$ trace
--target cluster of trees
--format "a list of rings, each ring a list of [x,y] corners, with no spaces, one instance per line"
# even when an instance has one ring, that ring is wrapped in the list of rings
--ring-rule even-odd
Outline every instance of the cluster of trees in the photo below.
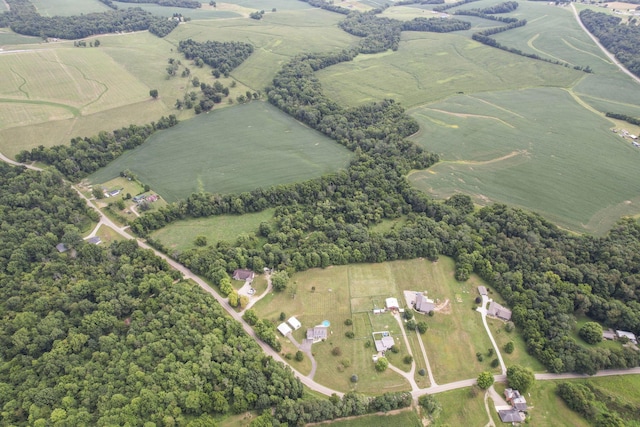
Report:
[[[143,3],[149,3],[156,4],[160,6],[173,7],[191,8],[193,9],[200,8],[202,3],[200,1],[192,0],[117,0],[124,3],[132,3],[136,4]],[[112,9],[117,10],[118,6],[111,0],[98,0]]]
[[[338,13],[345,15],[351,14],[352,10],[341,6],[335,5],[332,1],[322,0],[300,0],[307,3],[314,7],[316,7],[333,12]]]
[[[595,36],[606,49],[615,54],[616,58],[631,72],[637,76],[640,76],[640,44],[636,42],[640,37],[640,27],[636,25],[620,25],[621,18],[606,13],[596,12],[589,9],[586,9],[580,12],[580,19],[588,30]]]
[[[24,150],[16,155],[16,159],[21,162],[39,161],[53,166],[70,179],[76,181],[85,177],[120,156],[124,151],[132,149],[140,145],[152,134],[157,130],[166,129],[176,125],[178,122],[174,114],[167,117],[162,117],[156,122],[142,126],[132,125],[109,132],[101,132],[97,135],[83,138],[79,137],[71,139],[70,145],[59,145],[51,147],[45,147],[41,145],[29,151]]]
[[[114,243],[108,248],[84,243],[78,231],[94,214],[55,171],[36,172],[2,163],[0,167],[0,209],[3,219],[0,254],[0,401],[2,424],[133,425],[151,422],[161,425],[183,425],[195,419],[209,420],[211,415],[267,409],[302,396],[303,388],[289,368],[264,355],[253,339],[246,335],[239,324],[228,317],[223,308],[196,286],[178,280],[180,275],[149,250],[140,249],[134,240]],[[54,246],[61,241],[74,249],[60,254]]]
[[[609,397],[611,396],[606,394],[597,398],[594,392],[595,387],[589,383],[585,384],[574,382],[566,382],[558,384],[556,392],[561,399],[566,403],[568,407],[577,412],[590,421],[599,427],[623,427],[629,424],[614,410],[622,406]],[[631,409],[630,417],[624,417],[629,421],[635,421],[637,418],[637,412],[640,408],[621,408],[624,414]],[[601,404],[606,401],[606,405]]]
[[[74,41],[74,47],[87,47],[87,42],[84,40],[80,40],[78,41]],[[89,47],[99,47],[101,43],[97,38],[96,40],[92,41],[89,42]]]
[[[363,37],[359,47],[360,53],[375,53],[384,51],[390,49],[394,51],[398,49],[401,31],[414,31],[447,32],[470,29],[470,23],[454,19],[444,20],[437,18],[416,18],[411,21],[405,22],[385,17],[381,17],[375,16],[382,11],[377,9],[369,12],[353,12],[348,15],[347,18],[339,23],[340,28],[349,33],[356,36]]]
[[[286,399],[275,408],[274,416],[278,421],[291,426],[301,425],[344,417],[363,415],[374,412],[385,412],[410,406],[412,401],[411,394],[406,392],[390,392],[374,397],[368,397],[352,392],[348,392],[341,399],[336,395],[324,400],[316,399],[294,401]]]
[[[260,20],[261,20],[265,13],[264,9],[259,11],[256,11],[249,14],[251,15],[249,15],[251,19]]]
[[[519,3],[515,1],[507,1],[490,7],[479,9],[471,9],[484,14],[494,14],[509,13],[517,9],[519,5]]]
[[[179,41],[178,50],[183,53],[186,58],[194,61],[196,65],[204,63],[210,66],[227,77],[230,72],[250,56],[254,49],[251,44],[240,42],[219,42],[215,41],[197,42],[191,39]]]
[[[3,13],[0,19],[1,26],[8,26],[17,33],[27,35],[43,37],[52,37],[66,39],[81,39],[97,34],[148,30],[159,37],[163,37],[172,31],[179,23],[156,16],[139,8],[131,8],[123,10],[114,10],[98,13],[92,13],[75,16],[62,16],[44,17],[38,14],[36,8],[27,0],[8,0],[11,10]]]
[[[442,12],[447,10],[453,8],[460,6],[477,1],[479,0],[462,0],[452,3],[442,4],[444,5],[434,7],[433,10],[438,12]]]
[[[606,115],[608,117],[614,118],[619,120],[623,120],[631,124],[640,126],[640,118],[637,118],[623,114],[619,113],[607,112]]]

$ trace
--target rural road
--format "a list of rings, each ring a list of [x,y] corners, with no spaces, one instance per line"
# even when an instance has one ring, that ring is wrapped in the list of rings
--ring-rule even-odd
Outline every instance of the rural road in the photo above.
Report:
[[[181,272],[185,278],[191,279],[205,291],[216,299],[232,318],[240,323],[247,334],[254,339],[266,354],[289,366],[280,354],[258,338],[252,328],[242,319],[241,315],[228,305],[227,301],[210,287],[207,283],[184,266],[126,232],[124,228],[118,226],[101,212],[90,200],[75,187],[71,186],[90,207],[98,212],[100,216],[100,223],[111,228],[120,235],[127,239],[135,239],[140,247],[152,250],[156,255],[165,260],[173,268]],[[640,367],[628,369],[601,370],[593,376],[582,374],[555,374],[547,373],[535,374],[535,379],[540,380],[583,379],[595,377],[636,374],[640,376]],[[424,394],[434,394],[471,386],[477,383],[475,378],[440,385],[436,385],[433,380],[430,387],[423,389],[414,388],[411,393],[414,400]],[[341,397],[345,394],[322,385],[303,375],[298,371],[290,367],[295,375],[304,385],[315,391],[328,396],[335,394]],[[18,163],[8,158],[0,153],[0,160],[16,166],[23,166],[38,171],[43,170],[34,166]],[[506,375],[494,375],[495,381],[506,382]]]
[[[627,69],[623,64],[618,61],[616,57],[605,48],[594,35],[589,32],[589,31],[582,22],[576,9],[573,3],[571,3],[571,7],[575,16],[577,21],[581,27],[589,36],[594,42],[617,67],[622,71],[629,76],[638,83],[640,83],[640,78],[636,76]]]

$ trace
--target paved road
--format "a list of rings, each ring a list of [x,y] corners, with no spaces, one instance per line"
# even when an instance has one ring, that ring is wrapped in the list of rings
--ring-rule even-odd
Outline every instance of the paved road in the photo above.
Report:
[[[629,76],[638,83],[640,83],[640,78],[629,71],[623,64],[618,61],[616,57],[605,48],[593,34],[591,34],[582,22],[576,9],[573,3],[571,3],[571,7],[575,16],[577,21],[581,27],[589,36],[610,60],[622,71]]]

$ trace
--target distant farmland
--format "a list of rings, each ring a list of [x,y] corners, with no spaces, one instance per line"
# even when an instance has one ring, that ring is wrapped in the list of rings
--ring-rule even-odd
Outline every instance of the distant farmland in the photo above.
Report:
[[[196,191],[226,193],[246,191],[256,188],[309,179],[345,167],[351,156],[349,151],[317,132],[309,129],[266,102],[255,101],[248,104],[216,111],[198,116],[171,129],[157,133],[144,144],[133,151],[127,153],[90,177],[91,182],[100,183],[110,180],[126,168],[135,173],[143,183],[148,184],[168,201],[181,199]]]
[[[417,187],[443,198],[460,191],[472,195],[477,203],[503,202],[533,210],[564,227],[581,232],[604,233],[621,216],[640,211],[640,150],[609,130],[610,122],[576,102],[567,91],[549,88],[489,93],[475,96],[457,96],[440,103],[427,105],[410,112],[420,122],[421,132],[414,137],[415,141],[442,155],[443,161],[426,171],[415,172],[409,178]]]

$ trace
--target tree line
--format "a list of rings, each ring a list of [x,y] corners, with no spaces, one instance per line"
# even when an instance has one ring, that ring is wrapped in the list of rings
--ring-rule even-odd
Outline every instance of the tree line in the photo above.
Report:
[[[130,8],[123,10],[112,10],[104,12],[83,14],[78,16],[59,16],[47,17],[41,16],[31,2],[27,0],[6,0],[11,8],[0,16],[0,26],[9,27],[15,32],[21,34],[46,38],[50,37],[66,39],[81,39],[97,34],[138,31],[147,30],[159,37],[163,37],[168,34],[179,24],[175,21],[156,16],[139,8]]]
[[[141,126],[133,124],[110,132],[102,132],[92,137],[78,137],[71,139],[70,145],[58,145],[51,147],[38,146],[30,151],[23,150],[16,155],[16,159],[21,162],[37,161],[51,165],[71,180],[78,181],[114,160],[126,151],[134,148],[145,142],[155,131],[170,128],[178,123],[177,119],[173,114],[166,117],[162,117],[156,122]]]
[[[189,8],[193,9],[200,8],[202,4],[200,1],[192,0],[118,0],[119,2],[126,3],[134,3],[132,4],[147,3],[156,4],[160,6]],[[118,9],[118,6],[111,0],[98,0],[107,6],[113,9]]]
[[[611,112],[607,112],[606,117],[614,118],[619,120],[623,120],[631,124],[640,126],[640,118],[638,118],[624,114]]]
[[[586,9],[580,12],[579,17],[587,29],[595,36],[606,49],[615,54],[616,58],[632,73],[640,77],[640,45],[637,40],[640,40],[640,29],[637,25],[625,24],[620,24],[622,18],[607,14]]]
[[[368,12],[350,12],[346,18],[338,24],[343,30],[353,35],[363,38],[359,47],[360,53],[376,53],[390,49],[394,51],[398,49],[401,31],[407,31],[449,32],[464,30],[471,28],[470,23],[455,19],[423,18],[415,18],[410,21],[404,22],[390,18],[377,16],[382,10],[376,9]]]

